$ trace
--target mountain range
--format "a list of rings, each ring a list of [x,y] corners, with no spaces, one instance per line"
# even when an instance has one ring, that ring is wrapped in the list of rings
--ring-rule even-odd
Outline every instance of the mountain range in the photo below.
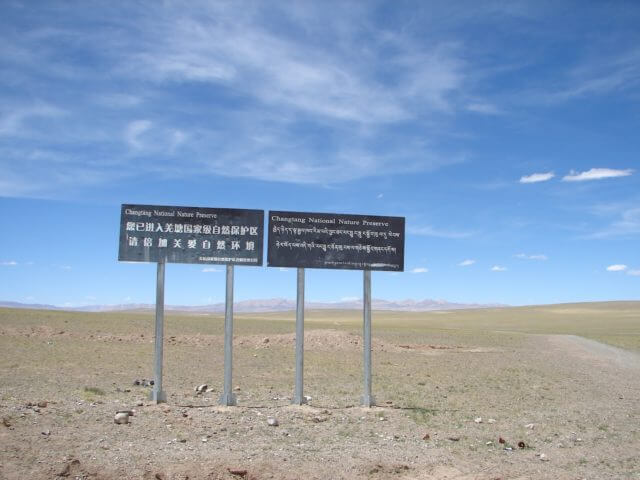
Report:
[[[411,299],[395,301],[379,299],[372,299],[372,310],[401,311],[426,311],[505,307],[505,305],[497,304],[476,304],[458,303],[432,299],[416,300]],[[10,308],[38,309],[95,312],[145,310],[155,310],[155,304],[90,305],[77,307],[59,306],[40,304],[29,304],[6,301],[0,301],[0,307]],[[289,311],[297,309],[295,300],[280,298],[267,299],[245,300],[234,303],[234,312],[268,312]],[[353,310],[363,308],[362,299],[350,299],[334,302],[305,302],[305,309],[311,310],[318,309]],[[217,313],[224,312],[225,308],[224,302],[206,305],[196,306],[174,305],[165,305],[165,311],[177,311],[197,313]]]

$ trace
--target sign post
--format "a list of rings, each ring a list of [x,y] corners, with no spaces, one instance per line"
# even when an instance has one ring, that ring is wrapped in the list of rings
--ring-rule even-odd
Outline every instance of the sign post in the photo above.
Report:
[[[305,278],[305,272],[304,268],[297,268],[297,290],[296,313],[296,346],[295,389],[292,404],[301,405],[307,403],[303,393],[303,377],[304,355],[304,300]]]
[[[364,392],[361,400],[361,404],[366,407],[370,407],[375,405],[375,400],[372,394],[372,382],[371,359],[372,354],[371,343],[371,270],[363,270],[363,353],[364,381]]]
[[[123,204],[121,210],[119,253],[119,261],[157,263],[157,282],[154,359],[154,387],[150,398],[157,403],[166,402],[166,394],[163,389],[162,375],[163,361],[164,289],[166,263],[223,264],[227,267],[225,323],[225,346],[224,391],[221,403],[235,406],[235,397],[232,392],[233,290],[233,265],[261,266],[263,261],[264,211],[258,210]]]
[[[150,399],[157,403],[161,403],[166,402],[166,392],[162,389],[163,353],[164,303],[165,269],[165,262],[160,260],[157,265],[156,300],[155,331],[154,356],[154,384],[153,389],[150,395]]]
[[[400,272],[404,270],[404,245],[405,217],[391,217],[302,212],[270,211],[268,227],[268,267],[296,267],[298,271],[298,289],[296,319],[296,367],[295,390],[293,403],[301,404],[303,400],[303,376],[304,268],[321,268],[363,270],[363,324],[364,364],[364,391],[361,401],[364,406],[371,407],[376,403],[372,395],[371,352],[371,271],[376,270]]]
[[[233,265],[226,265],[226,289],[225,312],[224,343],[224,380],[223,393],[219,401],[220,405],[232,406],[236,405],[236,397],[232,390],[232,361],[233,339],[233,295],[234,269]]]

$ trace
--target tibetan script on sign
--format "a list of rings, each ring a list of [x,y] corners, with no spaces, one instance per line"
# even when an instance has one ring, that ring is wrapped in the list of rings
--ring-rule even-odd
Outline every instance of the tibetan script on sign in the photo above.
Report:
[[[120,261],[216,264],[262,265],[263,251],[263,236],[264,214],[262,210],[139,205],[123,204],[121,212],[119,255]]]
[[[404,249],[405,221],[404,217],[392,217],[274,211],[270,211],[268,225],[268,266],[279,267],[324,268],[370,270],[404,271]]]

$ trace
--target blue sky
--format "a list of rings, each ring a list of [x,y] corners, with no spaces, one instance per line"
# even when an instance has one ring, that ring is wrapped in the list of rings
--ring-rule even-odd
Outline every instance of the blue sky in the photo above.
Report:
[[[359,2],[174,2],[3,1],[0,9],[0,300],[67,305],[154,302],[155,265],[117,263],[120,203],[287,210],[406,216],[405,273],[373,272],[373,296],[379,299],[438,298],[452,301],[527,304],[640,298],[640,5],[636,2],[441,2],[437,1]],[[167,304],[202,304],[224,300],[224,268],[169,264],[167,268]],[[235,299],[295,297],[295,270],[237,267]],[[329,301],[362,296],[360,272],[316,270],[307,272],[307,299]]]

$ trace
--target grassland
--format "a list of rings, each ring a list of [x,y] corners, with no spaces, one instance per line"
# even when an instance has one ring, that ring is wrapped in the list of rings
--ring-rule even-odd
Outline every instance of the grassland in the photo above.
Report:
[[[155,473],[168,478],[227,478],[229,466],[261,464],[250,471],[253,478],[401,478],[406,479],[475,478],[640,478],[640,462],[634,452],[640,447],[640,433],[632,419],[640,417],[640,355],[640,301],[441,312],[373,312],[373,385],[378,407],[370,410],[358,408],[362,387],[361,311],[307,311],[305,321],[305,394],[312,396],[311,406],[296,410],[289,405],[293,391],[295,313],[236,314],[234,325],[234,379],[239,407],[228,409],[215,406],[223,385],[223,315],[166,314],[164,377],[170,410],[160,410],[146,400],[148,389],[132,386],[133,379],[152,378],[154,322],[152,312],[88,313],[0,309],[0,410],[9,427],[0,427],[0,443],[11,446],[0,453],[0,478],[53,478],[63,457],[80,459],[85,470],[73,472],[82,478],[154,478]],[[113,427],[113,412],[141,403],[131,428]],[[627,349],[629,358],[610,348],[615,355],[603,356],[590,344],[582,345],[573,335]],[[193,386],[208,382],[213,392],[197,397]],[[279,417],[280,430],[265,426],[266,415]],[[508,448],[525,441],[526,449],[505,450],[497,438],[506,437]],[[27,404],[43,400],[51,405],[36,412]],[[552,459],[541,463],[541,452]]]

